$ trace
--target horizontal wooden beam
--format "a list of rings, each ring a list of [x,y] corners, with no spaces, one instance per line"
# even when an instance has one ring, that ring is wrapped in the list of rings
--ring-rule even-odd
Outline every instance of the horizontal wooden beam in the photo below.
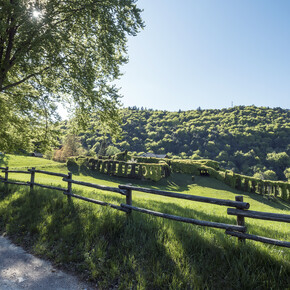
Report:
[[[80,181],[70,180],[72,179],[63,178],[63,181],[68,182],[79,185],[90,187],[102,190],[107,191],[115,192],[124,195],[126,195],[126,192],[118,188],[111,187],[99,185],[91,183],[84,182]]]
[[[14,173],[18,173],[31,174],[31,173],[27,171],[13,170],[7,170],[9,171],[5,170],[2,170],[2,172]]]
[[[70,196],[79,199],[96,204],[104,206],[108,206],[112,208],[120,210],[124,212],[128,212],[128,210],[120,206],[116,205],[106,202],[93,199],[77,195],[71,193],[67,193],[65,190],[63,193],[68,196]]]
[[[167,214],[146,209],[132,206],[130,205],[125,204],[121,204],[121,208],[122,207],[140,212],[160,217],[168,219],[175,220],[181,222],[189,223],[198,225],[210,227],[223,229],[234,230],[242,232],[246,232],[246,227],[242,226],[233,225],[215,222],[206,221],[198,220],[190,218],[182,217],[169,214]]]
[[[25,186],[29,185],[25,182],[20,182],[4,180],[3,182],[8,184],[23,185],[27,185]]]
[[[44,188],[56,190],[61,191],[65,191],[66,189],[58,187],[45,185],[37,183],[35,183],[27,182],[28,185],[33,185],[38,186]]]
[[[248,209],[250,206],[250,204],[245,202],[241,202],[229,200],[220,199],[214,198],[197,196],[193,195],[182,194],[173,192],[164,191],[152,189],[138,187],[126,185],[119,185],[120,190],[121,189],[126,189],[138,191],[153,194],[182,199],[190,200],[200,202],[209,203],[224,206],[239,207],[237,208]]]
[[[39,170],[28,169],[28,171],[31,171],[29,172],[33,171],[37,173],[41,173],[44,174],[56,176],[63,177],[65,178],[69,176],[66,174],[51,172],[47,171]]]
[[[271,213],[254,211],[248,210],[241,210],[229,208],[227,210],[227,214],[232,215],[237,215],[241,216],[246,217],[257,219],[267,220],[285,222],[290,223],[290,215],[282,214]]]
[[[5,167],[0,167],[0,169],[4,169],[3,170],[7,168]]]
[[[232,231],[226,230],[225,234],[241,238],[253,240],[264,243],[271,244],[279,246],[286,247],[290,248],[290,242],[278,240],[273,239],[265,237],[258,236],[250,234],[243,233]]]

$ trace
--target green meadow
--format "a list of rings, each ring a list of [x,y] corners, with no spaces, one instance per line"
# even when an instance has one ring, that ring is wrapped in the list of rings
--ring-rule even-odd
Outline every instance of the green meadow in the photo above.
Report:
[[[224,230],[202,227],[168,220],[135,212],[130,216],[123,212],[111,208],[92,204],[76,199],[69,199],[60,192],[35,187],[34,191],[30,192],[28,187],[8,185],[6,189],[4,184],[0,182],[0,229],[15,242],[27,248],[31,252],[50,260],[61,268],[74,272],[84,279],[92,282],[101,289],[117,288],[124,289],[197,289],[201,288],[220,289],[286,289],[290,287],[290,249],[247,240],[245,244],[238,242],[237,238],[225,235]],[[212,178],[196,176],[193,182],[190,175],[174,174],[160,182],[142,181],[106,176],[86,169],[68,168],[63,164],[39,158],[11,155],[5,155],[0,158],[0,167],[8,166],[12,169],[36,168],[49,171],[62,173],[73,172],[73,179],[104,185],[116,187],[120,184],[127,184],[202,196],[234,200],[236,195],[244,195],[244,201],[249,202],[251,210],[278,213],[290,214],[290,204],[278,198],[240,192],[229,187],[223,183]],[[236,224],[236,217],[226,215],[227,207],[153,195],[133,191],[133,205],[162,212],[196,219]],[[250,219],[246,218],[247,232],[280,240],[290,241],[290,226],[286,223]],[[118,194],[93,189],[72,184],[73,192],[80,195],[117,204],[125,203],[125,197]],[[35,182],[45,184],[66,187],[66,183],[59,177],[36,173]],[[9,173],[9,179],[21,181],[29,181],[29,175]]]

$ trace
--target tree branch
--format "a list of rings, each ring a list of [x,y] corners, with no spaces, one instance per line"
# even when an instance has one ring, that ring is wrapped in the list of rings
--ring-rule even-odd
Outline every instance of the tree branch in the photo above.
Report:
[[[38,72],[31,74],[19,81],[8,85],[3,87],[4,88],[0,88],[0,92],[3,91],[4,91],[10,88],[18,85],[33,77],[42,73],[50,67],[47,67],[42,70]]]

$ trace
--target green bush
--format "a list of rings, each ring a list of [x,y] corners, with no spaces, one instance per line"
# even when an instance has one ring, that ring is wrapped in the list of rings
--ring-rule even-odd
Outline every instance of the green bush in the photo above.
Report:
[[[68,167],[73,166],[78,166],[78,164],[75,157],[71,157],[67,158],[67,165]]]
[[[168,164],[164,162],[156,163],[130,163],[123,161],[112,160],[106,159],[87,159],[83,160],[83,164],[87,166],[90,164],[95,164],[95,167],[91,166],[94,170],[114,176],[122,177],[135,178],[139,179],[143,178],[155,181],[159,181],[162,178],[166,177],[170,175],[170,168]]]
[[[124,161],[126,162],[132,159],[132,157],[129,153],[128,155],[127,149],[126,151],[121,152],[114,155],[113,159],[116,160],[120,161]]]

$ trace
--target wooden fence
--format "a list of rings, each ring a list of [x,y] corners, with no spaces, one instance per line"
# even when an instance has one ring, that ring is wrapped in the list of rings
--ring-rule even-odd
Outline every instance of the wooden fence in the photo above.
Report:
[[[26,171],[16,170],[11,170],[7,167],[0,167],[0,170],[4,173],[4,177],[0,177],[0,182],[4,182],[7,188],[7,184],[25,185],[30,187],[30,191],[36,186],[60,191],[71,199],[72,197],[96,204],[110,207],[124,212],[131,216],[132,211],[135,211],[160,217],[173,220],[197,225],[222,229],[226,230],[225,234],[237,237],[242,242],[248,239],[284,247],[290,248],[290,242],[277,240],[265,237],[258,236],[246,233],[247,229],[245,225],[245,217],[273,221],[290,223],[290,215],[253,211],[249,210],[250,204],[243,201],[243,196],[236,196],[235,200],[228,200],[190,195],[172,192],[139,187],[128,185],[120,185],[117,187],[110,187],[86,182],[78,181],[72,179],[72,173],[65,174],[39,170],[32,168]],[[235,215],[237,218],[237,225],[200,220],[184,217],[158,212],[143,208],[137,207],[132,205],[132,191],[144,192],[150,194],[159,195],[174,198],[184,199],[190,201],[208,203],[223,206],[232,207],[227,209],[227,215]],[[78,195],[72,193],[72,184],[75,184],[96,189],[118,193],[126,197],[126,203],[122,203],[118,205],[85,197]],[[35,182],[35,173],[57,176],[67,183],[67,187],[63,188],[41,184]],[[30,174],[30,182],[22,182],[10,180],[8,178],[8,173],[13,173]]]

